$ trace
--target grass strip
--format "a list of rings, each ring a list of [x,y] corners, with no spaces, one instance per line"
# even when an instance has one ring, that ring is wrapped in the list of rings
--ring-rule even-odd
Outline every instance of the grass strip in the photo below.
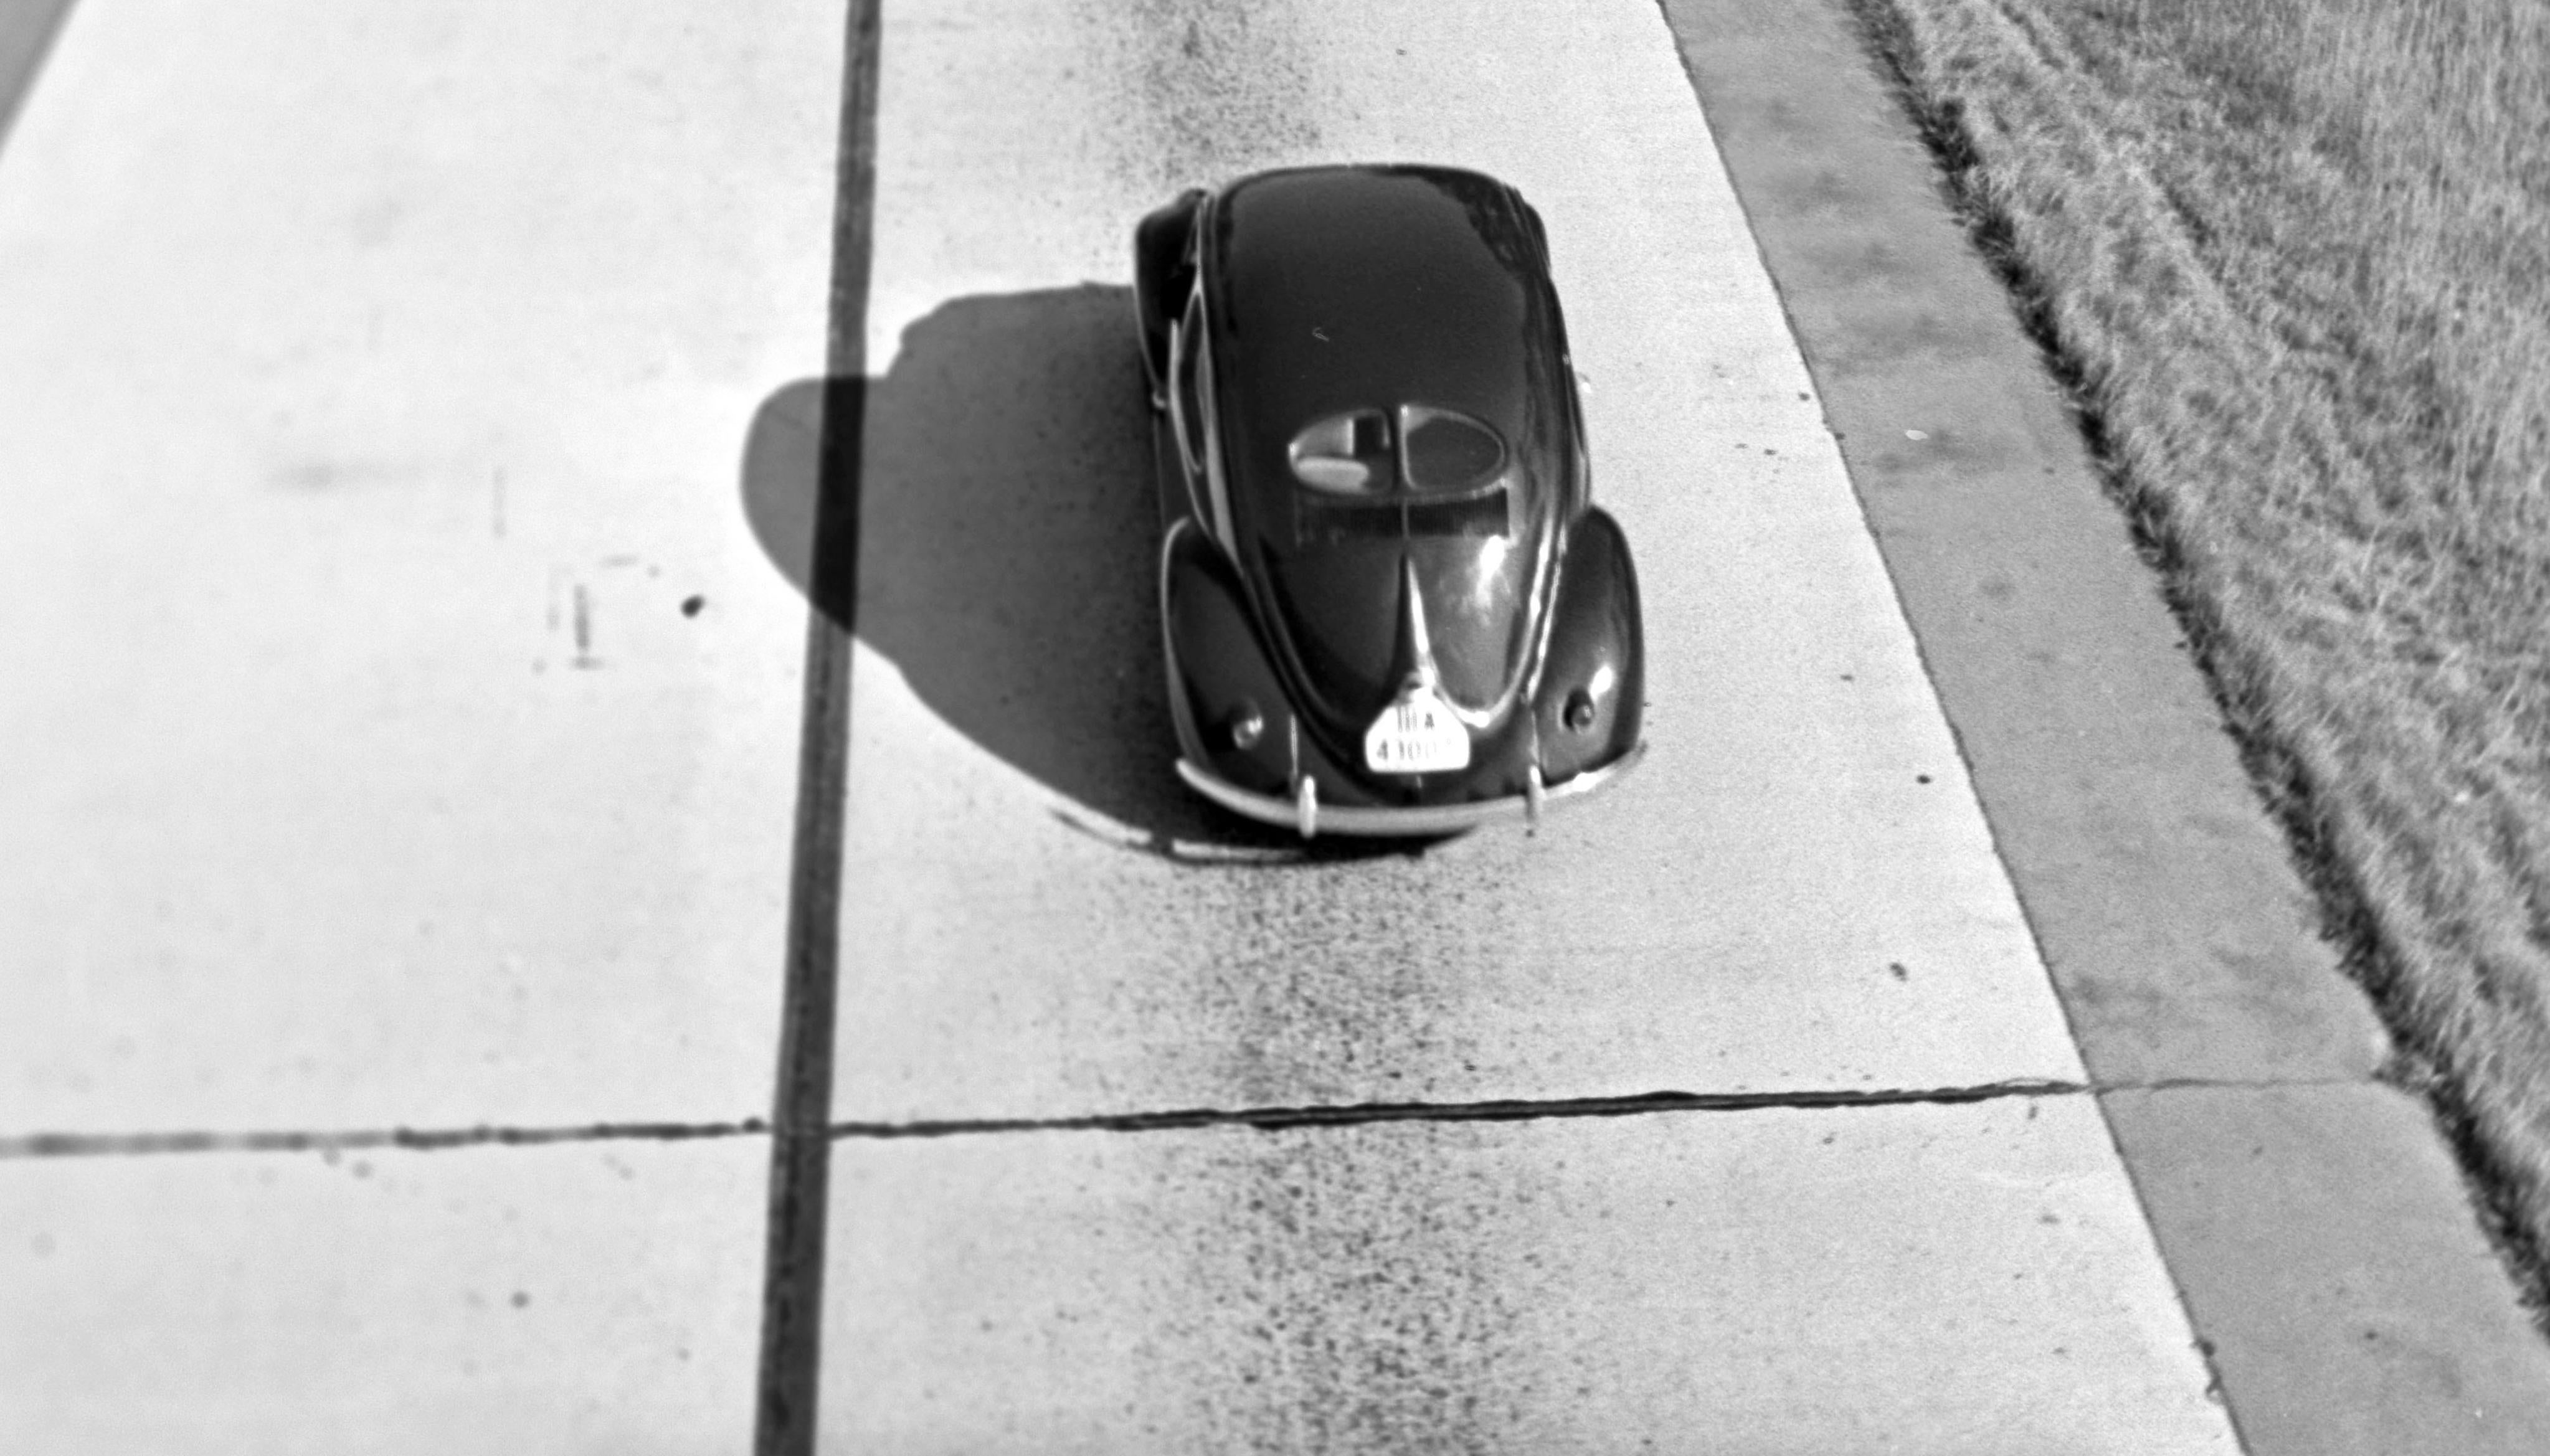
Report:
[[[2349,972],[2368,990],[2403,1051],[2399,1079],[2430,1095],[2536,1318],[2550,1306],[2550,5],[2513,0],[1849,0],[1947,176],[1954,201],[2072,397],[2100,471],[2157,571],[2267,806],[2284,826]]]

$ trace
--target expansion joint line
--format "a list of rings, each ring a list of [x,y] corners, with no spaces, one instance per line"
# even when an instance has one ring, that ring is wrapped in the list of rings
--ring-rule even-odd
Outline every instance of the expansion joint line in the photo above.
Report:
[[[2379,1077],[2284,1079],[2168,1078],[2096,1084],[2050,1079],[2023,1079],[1932,1089],[1825,1090],[1744,1093],[1662,1092],[1631,1096],[1542,1100],[1522,1099],[1444,1103],[1414,1102],[1184,1110],[1072,1116],[828,1122],[823,1141],[886,1140],[1043,1131],[1148,1132],[1235,1126],[1269,1131],[1395,1122],[1512,1121],[1711,1112],[1838,1111],[1911,1106],[1958,1106],[2002,1100],[2197,1091],[2266,1092],[2317,1088],[2387,1085]],[[369,1150],[439,1151],[487,1146],[529,1146],[621,1141],[688,1141],[767,1135],[773,1123],[760,1117],[701,1122],[652,1121],[534,1126],[473,1125],[465,1127],[105,1133],[43,1132],[0,1136],[0,1160],[200,1153],[351,1152]]]
[[[806,585],[810,603],[778,1063],[770,1128],[771,1153],[753,1439],[754,1456],[812,1456],[817,1444],[834,1045],[841,937],[840,881],[846,835],[852,646],[857,605],[868,297],[872,275],[882,0],[848,0],[845,27],[820,468]]]
[[[0,1160],[15,1158],[125,1156],[182,1153],[261,1153],[314,1151],[327,1154],[385,1149],[436,1151],[484,1146],[522,1146],[618,1141],[688,1141],[763,1134],[770,1129],[766,1118],[749,1117],[731,1121],[595,1123],[529,1127],[482,1124],[462,1127],[223,1131],[191,1130],[121,1133],[42,1132],[16,1136],[0,1135]]]
[[[1823,1111],[1917,1105],[1964,1105],[2003,1099],[2068,1096],[2094,1091],[2086,1084],[2054,1080],[2026,1079],[1978,1085],[1916,1090],[1808,1090],[1750,1093],[1661,1092],[1629,1096],[1543,1100],[1519,1099],[1453,1103],[1422,1102],[1190,1110],[1053,1118],[1001,1118],[834,1123],[835,1138],[886,1139],[1033,1131],[1081,1131],[1141,1132],[1235,1126],[1271,1131],[1308,1127],[1402,1122],[1512,1121],[1575,1117],[1607,1117],[1682,1112]]]

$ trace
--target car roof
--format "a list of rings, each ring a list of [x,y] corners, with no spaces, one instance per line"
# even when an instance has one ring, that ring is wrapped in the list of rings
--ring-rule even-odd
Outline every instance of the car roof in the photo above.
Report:
[[[1204,243],[1207,304],[1229,442],[1260,466],[1273,465],[1294,430],[1337,411],[1415,403],[1457,411],[1487,423],[1521,453],[1537,454],[1554,425],[1558,325],[1539,241],[1528,211],[1511,187],[1479,173],[1442,167],[1400,165],[1302,168],[1256,174],[1226,188],[1213,211]]]

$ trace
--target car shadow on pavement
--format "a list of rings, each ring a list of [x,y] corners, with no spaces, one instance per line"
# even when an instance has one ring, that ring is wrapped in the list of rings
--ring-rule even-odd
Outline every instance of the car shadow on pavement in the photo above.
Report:
[[[1261,861],[1409,851],[1410,846],[1298,837],[1227,815],[1194,795],[1176,777],[1156,600],[1160,528],[1144,383],[1127,288],[1090,286],[950,300],[907,329],[889,372],[866,382],[855,633],[894,663],[927,707],[977,743],[1089,813],[1056,812],[1066,825],[1128,847],[1181,859]],[[742,506],[765,552],[801,593],[807,592],[827,384],[803,379],[773,394],[757,411],[743,456]]]

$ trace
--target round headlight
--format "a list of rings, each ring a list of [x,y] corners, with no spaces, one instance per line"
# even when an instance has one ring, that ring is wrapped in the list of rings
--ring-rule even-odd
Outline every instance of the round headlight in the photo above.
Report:
[[[1597,719],[1597,708],[1591,695],[1585,688],[1578,688],[1569,694],[1563,710],[1563,722],[1570,730],[1584,733],[1592,728]]]
[[[1265,727],[1263,715],[1253,702],[1244,701],[1225,717],[1225,728],[1232,749],[1244,751],[1252,747],[1261,737]]]

